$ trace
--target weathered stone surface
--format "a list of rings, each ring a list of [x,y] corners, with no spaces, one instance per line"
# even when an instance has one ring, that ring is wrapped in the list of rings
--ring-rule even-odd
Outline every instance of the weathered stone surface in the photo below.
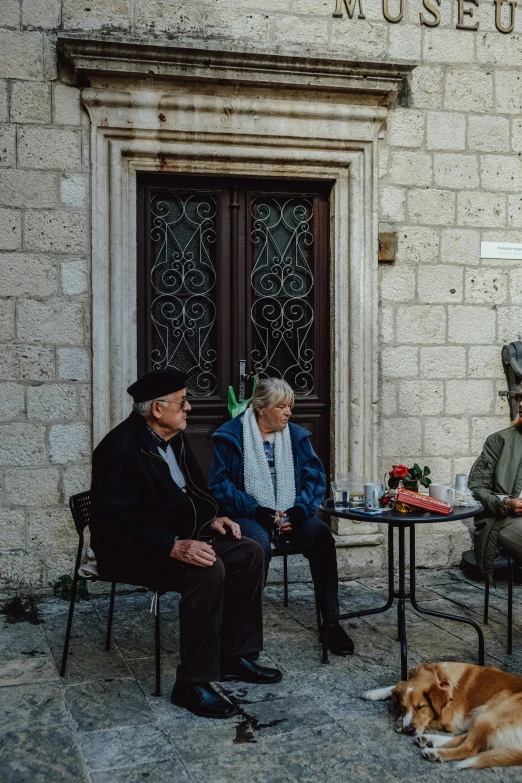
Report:
[[[455,194],[451,191],[433,188],[417,189],[412,189],[408,193],[408,216],[411,221],[417,223],[424,223],[430,225],[446,225],[454,223],[455,217]]]
[[[0,289],[5,296],[22,296],[27,295],[46,296],[57,292],[57,272],[55,263],[51,258],[24,253],[5,253],[0,255]]]
[[[16,250],[20,247],[22,234],[21,228],[22,224],[21,220],[22,216],[19,211],[11,209],[4,209],[0,208],[0,250]]]
[[[12,170],[0,171],[0,204],[4,206],[23,208],[47,208],[55,206],[57,199],[56,174],[32,171]]]
[[[402,226],[398,233],[397,262],[404,263],[436,263],[438,259],[439,249],[439,230],[435,228],[424,227],[420,226]]]
[[[426,143],[427,149],[440,150],[465,150],[466,119],[464,114],[460,114],[448,112],[429,112],[427,116],[427,132]]]
[[[28,514],[28,523],[27,536],[29,545],[37,552],[46,553],[72,551],[77,545],[77,535],[69,508],[64,507],[49,509],[29,509]]]
[[[495,72],[495,87],[497,111],[502,114],[509,114],[518,115],[522,110],[522,101],[521,78],[520,73],[516,71],[507,71],[504,70]]]
[[[464,226],[493,227],[505,226],[506,221],[506,199],[505,195],[486,191],[475,191],[471,192],[463,192],[458,195],[457,214],[458,223]]]
[[[53,114],[54,122],[59,125],[70,125],[77,126],[81,125],[80,90],[74,87],[58,83],[53,86]]]
[[[91,373],[91,359],[88,349],[80,348],[59,348],[57,351],[58,373],[59,378],[63,380],[80,381],[89,381]]]
[[[508,417],[477,417],[471,419],[471,452],[478,456],[482,449],[485,439],[491,434],[502,429],[509,427],[510,422]]]
[[[382,373],[383,377],[390,378],[395,378],[414,377],[418,376],[418,348],[411,346],[399,346],[401,347],[389,348],[381,353]]]
[[[11,96],[11,102],[10,117],[12,122],[29,123],[51,123],[51,90],[49,85],[44,82],[26,82],[18,81],[13,84]]]
[[[15,335],[15,301],[12,299],[0,299],[0,340],[4,341],[13,339]]]
[[[419,26],[397,24],[399,25],[391,25],[389,31],[389,37],[388,52],[390,57],[418,62],[421,54],[421,41],[422,31]]]
[[[24,27],[53,30],[58,29],[60,24],[61,10],[61,0],[23,0],[22,9],[22,23]]]
[[[51,348],[19,344],[21,345],[0,345],[0,377],[15,380],[48,380],[54,378],[54,353]]]
[[[37,32],[21,32],[0,29],[0,72],[4,78],[19,79],[37,79],[42,76],[42,35]]]
[[[411,76],[411,87],[412,103],[415,107],[431,109],[438,109],[442,107],[444,68],[432,65],[420,65],[416,67]]]
[[[378,57],[384,55],[386,51],[386,45],[387,31],[385,23],[376,24],[370,21],[358,20],[356,33],[351,25],[336,25],[332,28],[331,41],[332,47],[338,48],[353,55],[371,57]]]
[[[508,225],[512,228],[522,228],[522,198],[518,195],[508,195]]]
[[[471,380],[452,380],[446,382],[446,413],[449,415],[462,415],[467,414],[472,415],[491,414],[494,401],[494,389],[491,381],[483,380]]]
[[[0,425],[0,465],[9,467],[39,465],[46,463],[45,426],[23,423],[12,423]]]
[[[468,343],[475,344],[480,343],[491,344],[495,339],[495,311],[489,308],[483,307],[462,306],[448,307],[448,337],[450,343]]]
[[[446,378],[457,378],[466,376],[466,349],[462,347],[439,346],[441,347],[422,347],[420,351],[420,373],[422,377],[443,379]]]
[[[325,44],[328,40],[328,23],[326,19],[308,19],[291,15],[277,18],[275,29],[275,40],[279,42],[292,43],[302,43],[309,44],[313,47],[317,47]],[[267,15],[266,22],[269,23],[271,17]],[[260,19],[256,25],[262,25]],[[334,40],[333,45],[337,45],[337,40]]]
[[[5,783],[14,783],[21,773],[28,780],[43,780],[47,777],[58,783],[65,783],[68,779],[84,783],[88,780],[78,748],[70,728],[57,727],[41,729],[31,728],[26,730],[5,732],[2,736],[3,763],[0,769]],[[62,753],[56,750],[61,747]]]
[[[481,158],[481,178],[483,187],[487,189],[519,191],[522,189],[522,162],[518,155],[483,155]]]
[[[76,465],[64,469],[63,476],[63,488],[64,496],[67,500],[71,495],[86,491],[89,489],[91,481],[91,470],[90,465]]]
[[[418,268],[418,297],[420,302],[427,303],[461,302],[463,291],[463,270],[462,268],[439,264],[437,265],[423,265]]]
[[[71,253],[80,253],[86,249],[87,243],[87,217],[84,213],[59,211],[31,211],[26,212],[25,229],[25,242],[28,249],[56,252]]]
[[[2,8],[2,27],[20,28],[20,3],[16,0],[4,0]]]
[[[5,500],[7,504],[18,506],[48,506],[57,505],[60,501],[59,479],[60,480],[59,470],[55,468],[24,469],[20,469],[6,471],[5,480]]]
[[[431,185],[432,180],[432,156],[426,152],[405,150],[392,151],[391,159],[390,174],[393,182],[398,185],[415,186],[419,187]]]
[[[10,382],[4,382],[0,384],[0,421],[8,421],[20,418],[25,412],[25,391],[24,386],[18,383]]]
[[[485,269],[466,270],[466,286],[465,299],[467,303],[486,304],[484,303],[499,304],[505,303],[507,299],[507,293],[508,271],[501,269],[489,268]]]
[[[178,3],[170,3],[166,0],[144,0],[137,5],[135,24],[137,30],[146,31],[151,34],[168,34],[173,36],[182,35],[197,37],[203,35],[203,26],[206,19],[206,14],[202,8]],[[223,26],[221,29],[223,34]]]
[[[0,167],[10,167],[15,165],[16,155],[15,151],[16,137],[15,126],[5,125],[0,127]]]
[[[55,424],[51,427],[49,437],[51,461],[54,463],[63,464],[71,463],[83,460],[90,455],[91,451],[90,444],[90,430],[87,425],[79,423],[73,423],[71,424]]]
[[[23,549],[25,545],[25,516],[23,510],[5,509],[0,509],[0,539],[3,549]]]
[[[451,111],[487,112],[492,110],[493,104],[493,77],[491,71],[484,71],[477,68],[455,68],[447,70],[446,76],[443,107]]]
[[[47,422],[59,420],[67,420],[76,418],[78,414],[78,404],[76,388],[72,384],[54,383],[29,386],[27,393],[27,411],[28,419],[34,421]]]
[[[62,177],[60,184],[60,195],[63,205],[75,208],[80,208],[86,205],[88,196],[88,177],[83,174],[67,174]]]
[[[130,25],[130,5],[129,0],[106,0],[102,3],[91,4],[87,5],[81,0],[63,0],[62,9],[62,21],[64,29],[77,30],[99,30],[104,31],[112,29],[123,30],[128,29]]]
[[[42,301],[31,299],[19,300],[17,331],[19,339],[26,341],[66,345],[83,343],[83,305],[79,302],[56,299]]]
[[[518,339],[518,335],[522,333],[521,312],[518,306],[507,307],[501,306],[497,308],[498,331],[498,341],[500,346],[504,343],[510,342],[515,339]]]
[[[399,385],[399,411],[401,415],[413,415],[417,416],[430,415],[435,415],[443,412],[444,389],[444,385],[441,381],[425,380],[417,380],[413,381],[401,381]]]
[[[134,726],[155,723],[156,717],[150,708],[145,697],[134,680],[115,679],[108,681],[89,682],[84,684],[67,686],[65,693],[67,706],[70,711],[80,730],[84,732],[109,728],[113,729],[119,726]]]
[[[8,104],[8,100],[7,81],[3,80],[0,80],[0,123],[7,122],[9,118]]]
[[[424,116],[422,112],[409,109],[405,109],[397,108],[391,113],[388,130],[388,142],[393,147],[410,147],[417,148],[422,146],[424,139]]]
[[[431,455],[450,456],[467,454],[469,450],[469,427],[468,420],[464,418],[460,418],[438,417],[425,420],[424,445],[424,453]]]
[[[503,376],[503,365],[501,359],[501,346],[486,346],[472,346],[469,348],[468,367],[468,373],[469,377],[482,378],[498,378]]]
[[[474,58],[474,36],[471,34],[464,34],[460,30],[426,29],[423,45],[423,57],[426,62],[434,62],[443,64],[452,63],[471,63]]]
[[[84,259],[72,259],[62,262],[61,268],[61,285],[63,293],[67,295],[79,295],[87,292],[89,283],[89,279],[87,263]]]
[[[381,296],[383,301],[404,302],[413,300],[415,296],[415,272],[413,267],[405,266],[385,266],[380,269],[380,278]]]
[[[435,154],[433,167],[434,173],[434,182],[436,186],[459,189],[474,188],[478,188],[480,184],[479,179],[479,170],[477,158],[468,154],[448,154]]]
[[[68,170],[79,170],[81,166],[80,143],[80,135],[77,131],[52,128],[26,127],[21,130],[18,137],[18,159],[21,166],[26,168]]]
[[[435,344],[445,342],[446,332],[446,310],[440,306],[400,306],[397,310],[396,328],[402,342],[414,345],[419,344]]]
[[[381,219],[386,220],[404,222],[405,218],[405,211],[406,193],[404,189],[386,186],[381,188]]]
[[[385,344],[394,342],[395,330],[395,307],[384,305],[380,305],[379,312],[379,336],[382,344]]]
[[[509,150],[509,139],[510,135],[509,120],[504,117],[470,115],[468,118],[468,134],[467,138],[468,148],[473,151],[486,152],[505,152]]]
[[[441,237],[441,262],[445,264],[453,264],[476,265],[480,263],[480,235],[479,231],[472,229],[443,229]]]
[[[421,425],[420,420],[412,417],[402,418],[397,417],[391,420],[384,420],[382,424],[382,442],[381,446],[383,455],[391,455],[409,452],[420,452],[421,448]]]

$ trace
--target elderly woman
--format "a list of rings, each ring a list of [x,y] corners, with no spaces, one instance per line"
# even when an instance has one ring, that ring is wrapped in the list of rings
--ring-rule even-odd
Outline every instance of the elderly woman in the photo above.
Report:
[[[260,381],[245,413],[221,426],[214,434],[214,451],[209,485],[215,498],[227,511],[231,518],[240,525],[243,535],[256,541],[263,547],[267,574],[271,557],[271,541],[277,529],[283,537],[291,536],[294,547],[308,559],[318,602],[324,621],[329,623],[329,647],[334,654],[343,655],[354,654],[353,641],[338,623],[330,623],[330,618],[339,615],[337,566],[334,540],[329,527],[314,516],[324,496],[326,481],[324,470],[310,443],[308,431],[290,422],[294,400],[293,390],[284,380],[269,378]]]
[[[493,570],[496,551],[499,545],[519,560],[522,560],[522,394],[518,393],[516,397],[519,408],[519,415],[511,426],[489,436],[486,440],[481,454],[472,467],[469,478],[469,486],[475,496],[484,506],[484,512],[475,519],[474,551],[477,564],[490,581],[493,581]]]

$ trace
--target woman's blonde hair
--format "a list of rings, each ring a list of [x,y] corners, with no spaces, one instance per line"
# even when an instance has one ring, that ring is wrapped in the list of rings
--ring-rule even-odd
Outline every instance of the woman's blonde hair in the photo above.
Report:
[[[255,412],[261,408],[271,409],[281,405],[286,405],[293,406],[294,402],[294,393],[292,388],[287,382],[282,379],[276,378],[266,378],[259,381],[258,382],[254,393],[251,400],[251,404]]]

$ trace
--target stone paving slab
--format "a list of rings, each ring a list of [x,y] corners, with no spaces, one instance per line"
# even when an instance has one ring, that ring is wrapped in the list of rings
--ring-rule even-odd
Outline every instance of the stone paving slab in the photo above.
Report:
[[[449,783],[453,781],[511,783],[520,780],[520,768],[461,772],[451,764],[435,765],[425,761],[409,738],[394,732],[395,717],[390,702],[366,702],[359,697],[364,689],[397,683],[400,667],[396,610],[344,622],[356,644],[355,656],[342,659],[330,654],[330,664],[323,667],[316,623],[314,595],[310,582],[291,584],[288,607],[284,607],[282,585],[268,584],[265,591],[265,648],[259,662],[281,668],[285,676],[280,684],[265,686],[229,682],[218,685],[238,706],[241,714],[229,721],[208,721],[170,704],[170,693],[179,660],[178,595],[162,596],[162,697],[153,696],[155,674],[153,624],[150,608],[151,593],[137,590],[117,594],[111,651],[104,650],[108,597],[101,594],[76,606],[66,678],[59,677],[68,603],[56,598],[41,598],[37,604],[37,619],[9,623],[0,614],[0,783],[163,783],[167,781],[227,783],[344,783]],[[425,660],[476,660],[477,637],[473,628],[436,617],[420,616],[407,607],[409,666]],[[418,601],[427,608],[463,615],[482,622],[484,587],[455,570],[418,572]],[[487,662],[522,676],[522,588],[515,586],[515,648],[512,657],[506,654],[506,584],[490,591],[490,621],[485,631]],[[340,584],[340,603],[343,611],[381,606],[386,600],[387,580],[372,577]]]

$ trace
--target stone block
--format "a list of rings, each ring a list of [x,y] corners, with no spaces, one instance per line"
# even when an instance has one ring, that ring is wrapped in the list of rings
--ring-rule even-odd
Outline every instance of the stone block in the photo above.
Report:
[[[401,302],[405,302],[413,300],[415,296],[415,271],[413,267],[403,266],[382,266],[380,269],[380,285],[381,297],[383,301]]]
[[[0,171],[0,204],[7,207],[24,208],[45,208],[54,207],[57,202],[56,174],[32,171],[12,170]]]
[[[443,568],[448,567],[450,559],[449,540],[446,534],[432,530],[430,531],[426,530],[424,525],[419,525],[416,534],[416,564],[418,568]]]
[[[11,98],[10,118],[12,122],[27,123],[51,123],[51,93],[50,86],[44,82],[36,82],[18,81],[13,83]]]
[[[292,43],[309,45],[315,48],[327,45],[329,35],[327,18],[315,19],[287,15],[275,17],[274,35],[277,42]],[[268,15],[265,17],[268,23],[271,17]],[[252,37],[248,26],[249,32],[246,33],[248,37]],[[268,27],[264,28],[266,36],[268,33]],[[332,45],[336,45],[337,41],[332,40]],[[228,12],[223,13],[228,16]]]
[[[411,381],[401,381],[399,385],[399,413],[403,415],[413,416],[435,415],[443,412],[444,385],[442,381],[424,380],[413,380]]]
[[[520,191],[522,188],[522,161],[518,155],[481,155],[481,178],[483,187],[487,189],[515,191]]]
[[[45,296],[56,293],[57,285],[57,277],[56,266],[52,258],[26,253],[5,253],[0,255],[0,289],[5,296],[22,296],[26,295]]]
[[[446,312],[444,307],[440,306],[400,306],[397,311],[396,323],[397,335],[401,342],[412,344],[431,344],[444,343],[446,336]]]
[[[0,166],[6,168],[14,166],[16,159],[15,149],[16,143],[16,130],[15,126],[8,125],[0,126]]]
[[[25,389],[23,385],[13,382],[0,383],[0,421],[9,421],[20,418],[25,412]]]
[[[502,269],[486,268],[478,268],[480,269],[466,270],[466,286],[465,299],[466,303],[483,304],[501,304],[506,302],[507,298],[507,292],[508,272]]]
[[[73,423],[69,424],[55,424],[51,426],[49,438],[51,463],[60,464],[64,464],[81,461],[90,456],[91,452],[90,441],[90,429],[87,425],[80,423]]]
[[[28,514],[28,523],[27,530],[28,548],[39,552],[44,555],[53,557],[64,552],[72,552],[77,544],[78,538],[70,512],[68,508],[54,508],[52,509],[29,509]]]
[[[136,9],[136,16],[135,25],[137,30],[142,30],[152,34],[159,34],[166,33],[173,36],[185,36],[200,37],[203,33],[203,28],[205,17],[205,11],[201,8],[184,4],[174,4],[166,0],[141,0]]]
[[[494,391],[492,382],[487,380],[467,380],[452,380],[446,382],[446,413],[449,415],[462,415],[466,414],[473,415],[491,414],[494,401]]]
[[[88,194],[88,175],[72,173],[63,175],[60,184],[60,195],[62,203],[66,206],[77,208],[83,207],[87,204]]]
[[[522,78],[518,70],[509,71],[503,69],[495,72],[495,85],[497,112],[500,114],[506,114],[519,115],[522,111]],[[520,51],[518,55],[520,58]]]
[[[435,456],[457,456],[469,453],[469,429],[468,420],[464,418],[440,417],[427,419],[425,423],[424,446],[424,453]]]
[[[61,18],[61,0],[23,0],[22,11],[22,26],[27,27],[41,29],[55,30],[59,29]]]
[[[389,381],[385,381],[381,383],[381,408],[384,416],[392,416],[396,415],[398,407],[398,399],[397,388],[395,382]]]
[[[62,262],[61,268],[61,284],[63,293],[67,295],[79,295],[87,292],[89,283],[89,279],[87,267],[87,262],[83,259],[73,259]]]
[[[18,28],[20,27],[20,4],[19,0],[3,0],[2,5],[2,15],[0,20],[3,27]]]
[[[388,130],[388,142],[393,147],[410,147],[417,148],[422,146],[424,139],[424,115],[422,112],[408,109],[395,108],[390,115]]]
[[[443,105],[445,110],[456,111],[483,112],[491,112],[493,108],[493,77],[491,71],[484,71],[477,68],[449,68],[446,73]]]
[[[80,132],[68,129],[29,127],[25,127],[20,130],[18,140],[18,159],[20,167],[42,169],[73,170],[81,170]]]
[[[105,32],[112,29],[117,30],[127,30],[130,26],[130,0],[106,0],[102,2],[85,4],[84,0],[63,0],[62,9],[62,22],[64,30],[75,30],[86,31],[99,30]]]
[[[8,104],[8,100],[7,81],[3,80],[0,80],[0,123],[7,123],[9,118]]]
[[[500,35],[496,30],[491,32],[485,32],[477,37],[477,59],[479,63],[487,65],[500,65],[506,68],[513,67],[518,69],[520,62],[520,52],[522,44],[522,38],[518,34]],[[501,71],[502,75],[508,71]],[[504,22],[507,23],[507,17]]]
[[[468,136],[467,141],[469,150],[481,152],[507,152],[509,149],[509,139],[510,135],[509,120],[504,117],[470,115],[468,118]]]
[[[15,250],[19,248],[21,244],[21,224],[22,213],[17,210],[0,208],[0,250]]]
[[[12,299],[0,299],[0,341],[5,341],[12,340],[15,335],[15,301]]]
[[[417,377],[419,372],[418,365],[418,349],[413,346],[400,346],[395,348],[390,347],[381,353],[382,371],[383,378],[394,378]]]
[[[516,306],[506,307],[501,306],[497,308],[498,330],[498,341],[500,345],[519,339],[522,334],[522,313],[520,307]]]
[[[423,59],[427,62],[439,63],[444,65],[452,63],[472,63],[474,60],[474,35],[457,30],[446,30],[437,28],[429,29],[424,29],[423,54]]]
[[[327,0],[293,0],[292,7],[295,14],[303,14],[311,16],[316,15],[322,16],[327,15],[331,12],[331,3]],[[281,12],[290,10],[290,0],[269,0],[269,2],[264,0],[259,6],[264,10],[271,10]],[[225,4],[228,4],[228,0],[225,0]]]
[[[424,152],[407,150],[393,150],[391,156],[390,177],[394,184],[401,185],[422,187],[430,185],[432,181],[432,156]]]
[[[23,423],[0,424],[0,465],[9,467],[41,465],[47,463],[47,455],[45,443],[45,427],[33,424]]]
[[[38,32],[24,32],[5,30],[0,30],[0,72],[3,78],[11,79],[34,80],[41,78],[43,74],[42,69],[42,35]]]
[[[440,150],[465,150],[466,118],[464,114],[448,112],[429,112],[427,116],[427,149]]]
[[[91,362],[89,350],[85,348],[57,348],[58,377],[63,380],[76,381],[90,381]]]
[[[442,67],[433,65],[418,65],[411,75],[410,80],[412,106],[420,108],[434,109],[438,109],[442,108],[444,70]]]
[[[454,473],[457,474],[464,474],[468,475],[476,459],[476,455],[472,456],[456,458],[453,463]]]
[[[511,121],[511,143],[513,152],[522,153],[522,119],[514,118]],[[507,144],[497,151],[502,152],[509,148]]]
[[[480,232],[474,229],[453,229],[450,228],[442,230],[441,241],[441,262],[445,264],[451,264],[476,265],[480,263]]]
[[[453,224],[455,220],[455,194],[451,191],[432,188],[427,189],[412,189],[408,191],[408,214],[410,221],[417,223],[424,223],[430,225],[444,225]]]
[[[5,475],[5,491],[6,503],[15,506],[52,506],[60,503],[59,476],[59,468],[40,468],[38,469],[20,469],[7,471]]]
[[[462,302],[463,286],[463,268],[448,266],[438,265],[423,265],[418,268],[418,300],[427,304],[429,303]]]
[[[509,297],[512,304],[522,304],[522,268],[516,268],[509,271]]]
[[[2,549],[23,549],[25,546],[25,516],[23,511],[19,509],[0,509],[0,540],[2,543]]]
[[[44,78],[49,81],[54,81],[58,79],[58,62],[56,40],[56,34],[52,33],[43,33],[43,68]]]
[[[63,383],[48,383],[27,387],[27,415],[29,420],[47,423],[51,421],[75,419],[78,415],[78,400],[75,386]]]
[[[405,222],[405,208],[406,194],[405,190],[397,187],[384,186],[381,190],[381,208],[380,213],[382,221]]]
[[[398,246],[396,259],[397,263],[410,263],[414,264],[425,263],[435,263],[438,261],[439,247],[439,229],[420,226],[402,226],[398,232]]]
[[[452,468],[452,462],[451,458],[439,457],[431,455],[427,456],[425,454],[422,458],[418,458],[412,461],[423,465],[423,466],[427,464],[431,471],[430,478],[435,482],[453,482],[454,478]],[[408,461],[409,465],[414,463]]]
[[[17,345],[0,345],[0,377],[15,380],[49,380],[54,378],[54,353],[53,349],[39,346],[15,344]]]
[[[421,42],[422,30],[417,24],[413,25],[406,25],[398,24],[396,25],[390,25],[389,32],[388,54],[392,59],[411,60],[418,62],[421,58]]]
[[[474,344],[483,343],[490,346],[495,340],[496,325],[495,312],[493,309],[485,307],[469,306],[462,306],[458,305],[453,307],[448,307],[448,335],[450,343],[467,343]]]
[[[486,345],[482,346],[472,346],[469,348],[468,365],[468,376],[474,378],[499,378],[503,376],[503,366],[501,358],[501,347],[494,345]]]
[[[459,193],[458,197],[457,214],[458,223],[464,226],[487,227],[495,228],[506,225],[506,198],[504,194],[494,193],[486,191],[472,191]]]
[[[382,425],[382,435],[381,452],[383,456],[390,455],[410,453],[419,453],[421,450],[421,423],[419,419],[408,417],[404,418],[399,417],[389,420],[383,420]]]
[[[381,305],[379,309],[379,333],[381,344],[388,344],[394,342],[395,326],[395,308],[391,306],[385,306]]]
[[[439,346],[441,347],[423,347],[420,351],[420,373],[422,377],[427,378],[439,379],[452,378],[460,378],[466,376],[466,349],[462,347]]]
[[[67,500],[72,495],[86,491],[90,488],[91,480],[91,469],[90,465],[75,465],[77,466],[66,467],[63,472],[63,486],[64,498]]]
[[[59,83],[53,84],[53,113],[54,123],[58,125],[64,125],[81,126],[80,89]]]
[[[86,384],[78,386],[80,414],[82,419],[88,422],[92,422],[92,401],[91,386]]]
[[[518,195],[508,195],[508,226],[511,228],[522,228],[522,198]]]
[[[471,423],[471,453],[477,456],[481,453],[485,440],[490,434],[509,427],[510,423],[509,416],[504,417],[480,417],[472,418]]]
[[[31,211],[26,212],[25,225],[25,245],[27,249],[55,252],[70,253],[80,253],[87,249],[88,225],[86,214],[77,212],[55,211]]]
[[[384,571],[384,567],[386,551],[384,546],[359,546],[355,547],[340,547],[336,549],[339,577],[344,580],[362,578],[374,575],[381,575]]]
[[[387,45],[387,23],[381,22],[376,23],[365,20],[357,20],[356,24],[333,25],[331,35],[331,47],[343,50],[346,55],[353,56],[369,57],[378,59],[386,55]]]
[[[460,154],[443,153],[439,154],[435,154],[433,166],[434,174],[434,182],[436,186],[459,189],[474,188],[480,187],[478,161],[475,156]]]
[[[17,332],[19,340],[41,343],[68,345],[80,344],[84,341],[83,322],[83,305],[79,302],[57,299],[42,301],[30,299],[19,300],[18,311]]]

